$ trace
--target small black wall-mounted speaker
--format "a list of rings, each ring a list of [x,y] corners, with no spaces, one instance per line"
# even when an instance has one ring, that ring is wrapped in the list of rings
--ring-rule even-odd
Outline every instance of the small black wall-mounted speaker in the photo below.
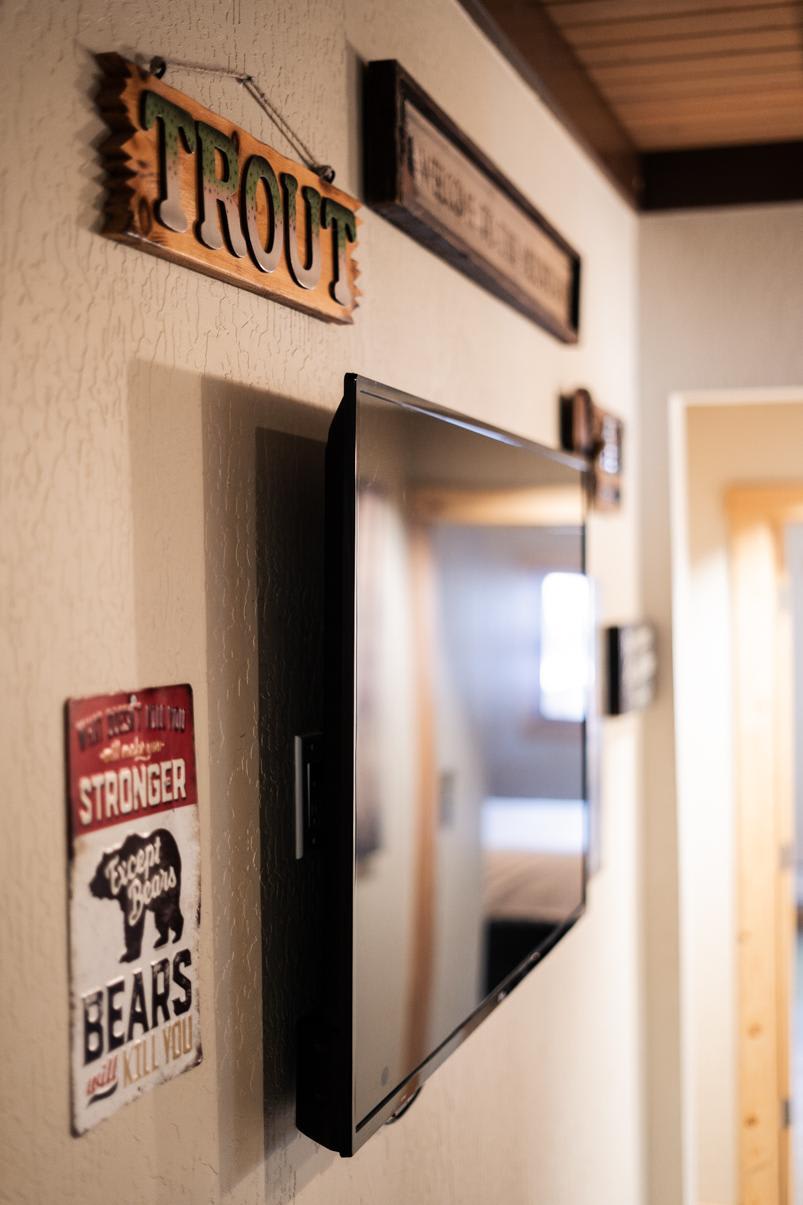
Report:
[[[646,708],[655,698],[657,669],[656,630],[652,624],[644,622],[607,627],[604,631],[604,641],[607,676],[605,706],[606,714],[614,716]]]

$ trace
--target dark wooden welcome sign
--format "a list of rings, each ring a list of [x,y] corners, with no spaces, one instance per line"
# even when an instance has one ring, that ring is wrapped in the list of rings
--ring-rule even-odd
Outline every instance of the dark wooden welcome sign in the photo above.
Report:
[[[107,178],[104,233],[113,238],[271,298],[328,321],[349,323],[357,303],[357,268],[353,254],[357,236],[359,202],[303,167],[115,53],[98,55],[102,76],[97,105],[111,132],[101,149]]]
[[[579,322],[580,258],[575,250],[395,61],[371,62],[366,68],[364,98],[364,169],[366,200],[371,206],[457,268],[565,342],[577,341]]]

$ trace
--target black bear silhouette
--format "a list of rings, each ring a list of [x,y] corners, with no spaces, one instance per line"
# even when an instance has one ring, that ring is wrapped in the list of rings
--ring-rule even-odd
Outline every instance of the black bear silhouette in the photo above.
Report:
[[[89,886],[91,894],[99,899],[116,899],[123,913],[125,950],[119,961],[128,963],[140,957],[147,909],[151,909],[159,936],[155,947],[166,945],[172,929],[174,942],[181,937],[184,921],[180,908],[181,874],[181,857],[174,836],[167,829],[159,829],[149,834],[131,833],[119,847],[104,852]]]

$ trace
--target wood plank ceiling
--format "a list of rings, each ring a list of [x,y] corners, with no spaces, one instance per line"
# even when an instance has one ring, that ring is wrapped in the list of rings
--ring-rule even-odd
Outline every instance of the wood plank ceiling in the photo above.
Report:
[[[803,3],[781,0],[544,0],[543,8],[586,71],[638,150],[649,151],[803,140]]]

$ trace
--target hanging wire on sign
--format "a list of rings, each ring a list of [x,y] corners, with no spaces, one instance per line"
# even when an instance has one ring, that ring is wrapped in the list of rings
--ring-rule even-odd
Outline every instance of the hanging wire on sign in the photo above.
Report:
[[[298,154],[305,166],[315,173],[323,182],[330,184],[334,182],[336,173],[332,165],[319,163],[302,139],[297,135],[287,121],[269,99],[252,75],[217,66],[196,63],[175,59],[168,59],[162,56],[154,56],[149,62],[149,71],[158,79],[163,78],[169,66],[184,70],[219,75],[233,79],[243,87],[290,143]]]

